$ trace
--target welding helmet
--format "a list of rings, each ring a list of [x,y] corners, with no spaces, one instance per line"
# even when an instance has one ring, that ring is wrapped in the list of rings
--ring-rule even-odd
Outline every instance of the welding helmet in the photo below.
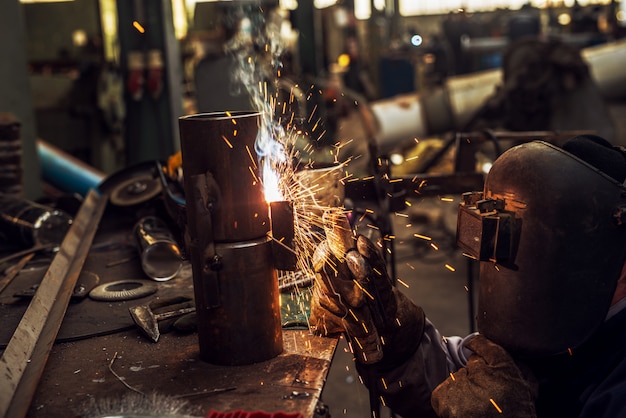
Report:
[[[603,171],[562,148],[540,141],[526,143],[507,150],[494,163],[486,178],[483,192],[465,194],[458,213],[457,242],[468,253],[480,261],[480,269],[477,320],[478,331],[510,352],[518,355],[534,357],[556,354],[576,348],[588,338],[605,319],[624,262],[626,245],[626,217],[622,215],[626,208],[626,189],[623,185],[626,161],[623,154],[597,137],[576,138],[571,149],[582,155],[598,150],[610,157]],[[606,163],[602,155],[593,162]],[[614,173],[616,179],[605,172]]]

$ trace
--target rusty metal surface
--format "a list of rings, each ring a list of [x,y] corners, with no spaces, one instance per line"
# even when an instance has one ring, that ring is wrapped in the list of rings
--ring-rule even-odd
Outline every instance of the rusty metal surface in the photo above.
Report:
[[[308,330],[283,330],[284,353],[270,360],[246,366],[216,366],[200,360],[196,334],[183,335],[165,334],[156,344],[149,341],[136,330],[81,341],[57,344],[53,347],[47,366],[28,414],[28,418],[79,416],[98,405],[114,409],[128,396],[137,395],[133,390],[185,401],[187,410],[193,415],[204,416],[211,409],[225,412],[238,410],[276,412],[300,412],[306,417],[312,417],[324,383],[337,343],[335,339],[312,336]]]
[[[226,365],[242,365],[273,358],[282,351],[280,307],[277,274],[271,252],[269,210],[263,191],[255,145],[259,137],[265,134],[261,126],[261,114],[257,112],[219,112],[181,117],[179,121],[187,219],[186,232],[186,245],[192,266],[200,351],[204,360]]]

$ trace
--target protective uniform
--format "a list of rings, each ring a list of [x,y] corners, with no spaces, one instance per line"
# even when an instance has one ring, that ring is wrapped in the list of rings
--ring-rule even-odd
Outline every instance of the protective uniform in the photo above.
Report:
[[[477,321],[479,333],[468,336],[443,338],[422,311],[392,286],[377,248],[362,236],[351,237],[340,216],[327,217],[327,240],[315,255],[318,289],[312,303],[312,330],[322,336],[344,331],[354,350],[357,368],[372,395],[403,417],[626,417],[626,299],[612,301],[624,262],[626,250],[626,188],[622,185],[626,176],[626,154],[595,135],[573,138],[562,149],[539,141],[516,146],[497,158],[487,178],[482,194],[468,195],[459,210],[458,239],[461,246],[481,261],[481,272]],[[626,271],[620,280],[626,282]]]

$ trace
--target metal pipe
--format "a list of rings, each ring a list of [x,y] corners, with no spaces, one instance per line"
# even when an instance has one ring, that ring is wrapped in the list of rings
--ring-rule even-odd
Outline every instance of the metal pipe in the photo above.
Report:
[[[371,114],[366,117],[371,120],[369,129],[382,155],[412,138],[420,138],[453,130],[463,129],[466,125],[484,105],[502,83],[502,69],[492,69],[465,75],[449,77],[444,86],[432,89],[422,94],[414,93],[398,96],[373,102],[369,105]],[[581,55],[589,67],[590,75],[605,100],[626,97],[626,74],[622,69],[622,64],[626,59],[626,39],[581,50]]]
[[[50,144],[42,140],[37,140],[37,147],[43,178],[49,183],[62,191],[70,193],[77,193],[85,197],[90,189],[97,189],[98,185],[105,179],[105,174],[73,156]]]
[[[210,363],[228,365],[248,364],[273,358],[282,352],[283,347],[277,274],[273,260],[270,232],[269,210],[258,174],[255,146],[262,114],[257,112],[217,112],[186,116],[179,119],[187,215],[186,242],[192,267],[197,314],[200,357]]]

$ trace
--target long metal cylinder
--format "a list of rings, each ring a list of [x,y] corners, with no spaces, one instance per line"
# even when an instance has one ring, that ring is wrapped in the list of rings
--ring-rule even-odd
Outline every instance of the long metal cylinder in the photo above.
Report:
[[[381,153],[386,153],[414,138],[420,138],[453,130],[463,129],[466,125],[495,93],[502,83],[503,71],[499,68],[486,70],[470,74],[449,77],[444,86],[431,89],[422,94],[412,93],[380,100],[370,104],[371,115],[366,115],[371,122],[372,134]],[[581,55],[589,67],[591,77],[605,100],[623,99],[626,95],[626,73],[622,69],[626,54],[626,39],[587,48],[581,50]]]
[[[267,360],[280,354],[283,347],[277,274],[274,266],[271,248],[269,210],[258,174],[255,145],[262,114],[253,112],[199,114],[179,118],[187,219],[186,243],[192,267],[201,359],[210,363],[226,365],[242,365]]]
[[[268,237],[244,242],[216,244],[216,250],[223,259],[223,267],[219,274],[220,306],[203,310],[202,314],[198,316],[200,352],[202,359],[213,364],[232,365],[249,364],[267,360],[275,357],[281,353],[283,349],[278,282],[277,273],[274,267],[271,241]]]

